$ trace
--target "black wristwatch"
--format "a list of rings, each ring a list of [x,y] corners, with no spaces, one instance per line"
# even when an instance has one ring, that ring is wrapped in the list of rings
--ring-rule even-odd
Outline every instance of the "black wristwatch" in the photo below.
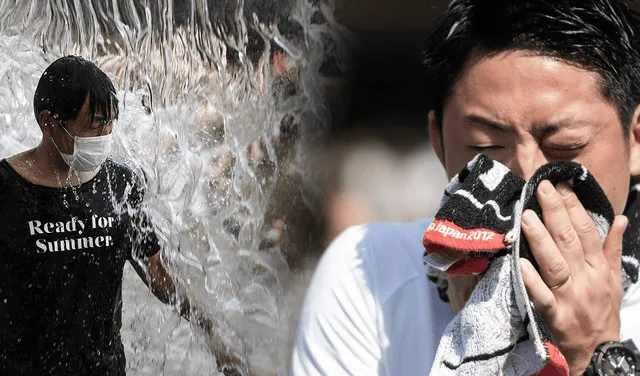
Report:
[[[586,376],[640,376],[640,353],[632,340],[627,340],[623,342],[607,342],[602,344],[597,348],[587,369],[584,374]]]

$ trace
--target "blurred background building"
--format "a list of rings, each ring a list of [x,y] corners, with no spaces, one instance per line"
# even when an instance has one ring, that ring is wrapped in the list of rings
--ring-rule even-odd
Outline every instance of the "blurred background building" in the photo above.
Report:
[[[433,1],[405,0],[392,1],[336,0],[336,19],[350,32],[353,39],[352,57],[344,76],[329,91],[328,95],[333,114],[332,145],[326,154],[325,194],[325,242],[328,242],[348,226],[358,223],[376,221],[410,221],[433,215],[437,209],[446,181],[444,171],[432,151],[428,137],[427,122],[427,102],[429,93],[422,66],[422,46],[430,25],[446,8],[448,1],[440,0]]]

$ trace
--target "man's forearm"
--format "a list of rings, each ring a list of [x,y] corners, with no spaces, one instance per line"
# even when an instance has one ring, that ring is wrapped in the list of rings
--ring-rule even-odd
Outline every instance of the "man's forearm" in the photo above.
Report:
[[[186,289],[180,286],[170,275],[164,267],[159,252],[141,265],[133,265],[135,269],[153,294],[161,301],[176,308],[179,314],[185,319],[205,332],[210,347],[214,353],[219,367],[224,368],[228,366],[240,369],[241,373],[229,372],[229,375],[249,375],[244,344],[231,327],[225,320],[209,316],[204,305],[199,303],[186,293]]]
[[[193,318],[202,317],[204,312],[201,305],[193,304],[191,299],[186,292],[186,289],[180,287],[168,272],[164,266],[161,257],[161,252],[158,252],[153,256],[141,263],[132,263],[137,272],[153,294],[162,302],[168,305],[175,306],[181,317],[198,325],[200,320]]]

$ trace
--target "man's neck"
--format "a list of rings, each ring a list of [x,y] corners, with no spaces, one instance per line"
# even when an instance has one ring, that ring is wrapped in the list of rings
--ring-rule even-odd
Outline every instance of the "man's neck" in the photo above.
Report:
[[[24,178],[35,185],[50,187],[66,187],[81,185],[80,177],[76,174],[69,174],[69,167],[60,155],[57,149],[51,143],[43,140],[37,147],[9,158],[9,162],[14,169]]]

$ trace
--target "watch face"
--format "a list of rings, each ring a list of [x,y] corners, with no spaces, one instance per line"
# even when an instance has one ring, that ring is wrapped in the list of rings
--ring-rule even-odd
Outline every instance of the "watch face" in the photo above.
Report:
[[[634,356],[628,349],[621,347],[615,347],[607,350],[601,360],[598,374],[604,376],[623,376],[634,375],[636,370],[636,361]]]

